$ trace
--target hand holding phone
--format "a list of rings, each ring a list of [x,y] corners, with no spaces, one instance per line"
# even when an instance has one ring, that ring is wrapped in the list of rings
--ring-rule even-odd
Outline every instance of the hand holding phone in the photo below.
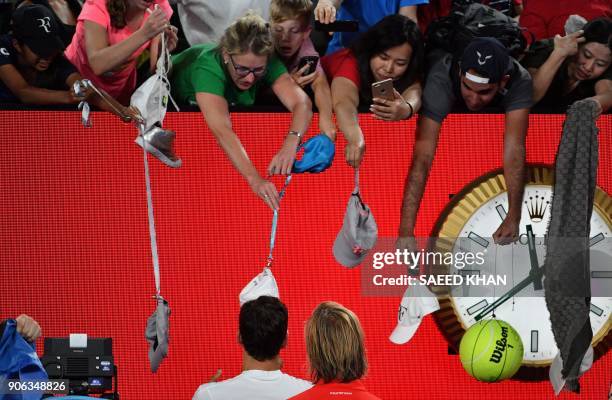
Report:
[[[394,100],[394,93],[393,80],[390,78],[388,79],[372,83],[372,98],[379,98],[391,101]]]
[[[316,71],[317,63],[318,65],[319,57],[317,56],[303,56],[299,61],[298,67],[298,71],[303,69],[306,65],[308,65],[308,69],[304,72],[303,71],[302,76],[310,75]]]

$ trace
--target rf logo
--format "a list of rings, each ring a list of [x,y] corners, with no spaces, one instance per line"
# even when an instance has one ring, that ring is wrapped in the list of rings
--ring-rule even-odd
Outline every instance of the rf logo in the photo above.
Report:
[[[51,31],[50,21],[50,17],[42,17],[44,18],[39,18],[37,19],[40,23],[39,27],[44,29],[46,33],[50,33]]]
[[[403,320],[404,316],[408,311],[408,308],[400,304],[398,311],[398,320]]]
[[[492,58],[492,55],[485,56],[483,59],[483,57],[479,51],[476,51],[478,58],[478,62],[480,66],[484,65],[487,61],[488,59]]]

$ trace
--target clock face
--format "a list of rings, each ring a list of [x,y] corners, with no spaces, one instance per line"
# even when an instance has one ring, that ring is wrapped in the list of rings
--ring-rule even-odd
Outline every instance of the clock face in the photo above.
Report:
[[[452,312],[455,325],[446,318],[437,318],[438,324],[451,342],[460,340],[462,333],[479,319],[494,317],[506,321],[516,329],[522,339],[524,347],[523,364],[529,366],[544,366],[550,364],[558,351],[551,329],[549,313],[544,298],[544,290],[538,288],[532,283],[487,314],[483,314],[487,307],[528,276],[531,268],[530,255],[527,243],[527,225],[531,226],[536,241],[536,252],[539,266],[544,265],[545,251],[544,242],[551,214],[552,196],[552,170],[542,167],[529,169],[531,179],[525,188],[520,226],[520,239],[516,244],[503,246],[495,245],[491,237],[505,217],[508,209],[507,194],[502,173],[494,175],[480,184],[458,195],[453,207],[447,210],[441,217],[446,219],[436,225],[441,227],[438,236],[447,238],[445,244],[437,247],[442,251],[483,253],[484,262],[480,266],[475,264],[462,268],[452,267],[447,272],[465,277],[471,275],[505,277],[506,281],[475,287],[464,286],[454,288],[442,302],[441,314]],[[602,189],[598,189],[590,223],[591,288],[594,296],[609,296],[612,292],[610,288],[612,273],[612,227],[611,219],[612,199]],[[593,341],[594,347],[609,333],[612,319],[612,297],[592,297],[591,304],[590,320],[594,336]]]

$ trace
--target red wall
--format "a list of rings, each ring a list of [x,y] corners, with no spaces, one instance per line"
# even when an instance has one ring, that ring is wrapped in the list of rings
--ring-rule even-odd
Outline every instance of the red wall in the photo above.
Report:
[[[151,158],[154,199],[162,277],[162,292],[172,307],[170,355],[155,376],[148,371],[147,348],[143,335],[146,318],[154,309],[154,286],[149,247],[145,189],[141,149],[132,143],[137,131],[107,114],[93,113],[93,129],[83,129],[77,112],[5,112],[0,112],[3,151],[0,162],[0,317],[29,313],[41,323],[45,336],[58,337],[84,332],[92,336],[112,337],[120,378],[120,392],[124,399],[186,399],[220,367],[225,379],[240,372],[241,350],[236,340],[239,290],[262,268],[267,255],[271,213],[232,168],[198,113],[169,113],[165,125],[178,131],[176,147],[184,166],[174,171]],[[505,382],[492,385],[476,382],[462,370],[458,357],[447,354],[447,344],[429,316],[411,342],[399,347],[386,340],[395,325],[398,298],[361,296],[359,269],[347,270],[336,263],[330,251],[352,189],[352,171],[343,160],[344,140],[340,140],[335,165],[324,174],[295,176],[282,203],[273,270],[290,313],[289,344],[282,354],[285,372],[307,378],[307,364],[302,336],[304,321],[319,301],[334,299],[357,312],[366,332],[370,371],[365,385],[383,399],[552,399],[550,383]],[[473,179],[501,165],[503,116],[455,115],[446,121],[421,211],[417,234],[426,236],[449,197]],[[383,123],[362,114],[361,121],[368,145],[361,176],[363,195],[377,219],[381,237],[396,234],[403,182],[410,161],[415,122]],[[262,172],[279,147],[289,125],[289,114],[234,114],[234,126],[256,167]],[[527,143],[529,162],[552,163],[562,125],[562,116],[533,115]],[[558,398],[604,399],[612,381],[612,353],[606,354],[582,379],[582,396],[564,394]],[[600,160],[598,184],[612,194],[612,116],[602,116],[600,120]]]

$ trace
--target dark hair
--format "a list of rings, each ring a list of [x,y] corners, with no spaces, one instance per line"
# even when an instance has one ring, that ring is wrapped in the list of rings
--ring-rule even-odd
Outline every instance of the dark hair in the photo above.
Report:
[[[240,309],[239,324],[240,340],[245,350],[250,356],[259,361],[264,361],[269,360],[277,356],[285,343],[288,324],[288,312],[286,306],[277,298],[269,296],[261,296],[257,299],[244,303]]]
[[[371,58],[391,48],[407,43],[412,47],[412,56],[406,72],[395,83],[400,93],[416,81],[421,79],[424,57],[423,39],[416,23],[403,15],[394,14],[385,17],[360,36],[350,47],[358,62],[361,84],[361,96],[367,100],[371,100],[370,86],[375,81],[370,66]]]
[[[127,5],[126,0],[107,0],[106,4],[107,10],[109,14],[111,22],[111,27],[119,29],[124,28],[127,24],[126,17],[127,9]]]
[[[594,42],[602,44],[608,47],[612,52],[612,19],[606,17],[602,17],[593,20],[584,25],[583,29],[584,33],[585,43]]]

